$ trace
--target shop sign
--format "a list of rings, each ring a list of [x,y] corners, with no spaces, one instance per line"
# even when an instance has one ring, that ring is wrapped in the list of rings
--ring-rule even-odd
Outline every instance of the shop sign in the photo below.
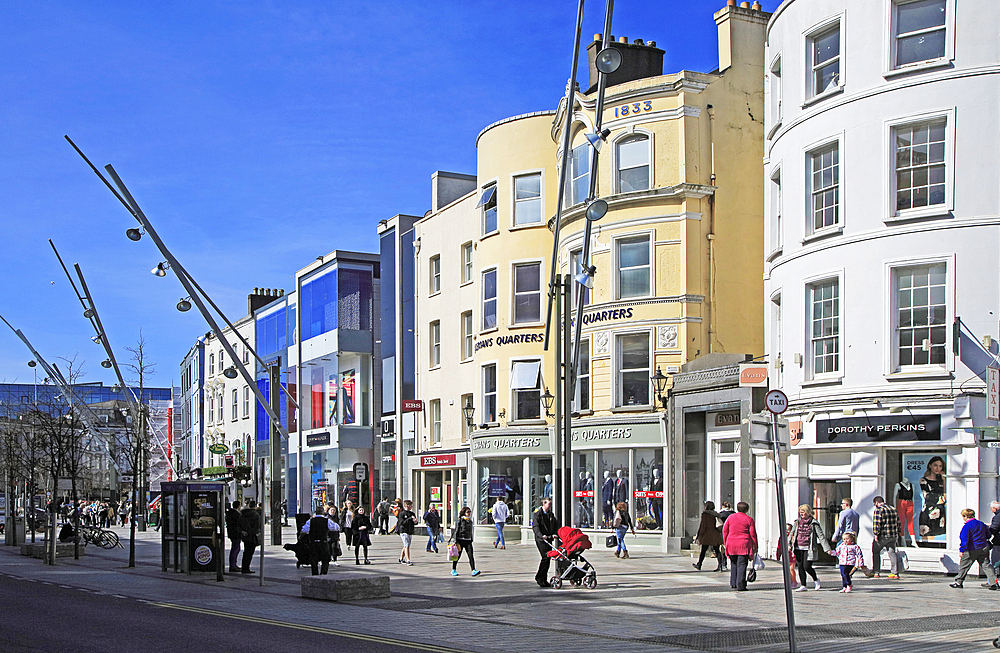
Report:
[[[716,413],[714,423],[716,428],[717,427],[739,426],[741,422],[741,416],[740,411],[721,412]]]
[[[596,495],[594,490],[576,490],[572,493],[575,498],[592,498]]]
[[[826,420],[817,420],[817,430],[816,439],[817,443],[863,442],[933,441],[940,441],[941,421],[940,415],[889,415],[880,416]]]
[[[222,443],[217,443],[209,446],[208,449],[210,453],[218,455],[226,454],[229,450],[228,446]]]
[[[421,456],[421,467],[450,466],[454,466],[456,463],[456,454],[440,454],[436,455],[425,455]]]
[[[395,435],[395,420],[390,419],[388,420],[383,420],[381,423],[381,433],[383,437]]]
[[[548,434],[529,436],[490,436],[474,438],[472,444],[472,451],[480,456],[494,452],[507,454],[526,453],[535,453],[549,450],[549,438]]]
[[[755,363],[741,363],[739,370],[739,387],[768,387],[768,369],[765,364]]]
[[[987,418],[993,420],[1000,420],[1000,369],[993,367],[987,367]]]
[[[651,499],[664,499],[664,491],[640,490],[636,490],[633,492],[634,498]]]
[[[331,436],[330,432],[323,432],[321,433],[317,433],[307,434],[306,439],[307,446],[327,446],[331,444]]]
[[[522,333],[518,334],[493,337],[478,340],[475,344],[475,352],[488,347],[531,343],[540,343],[544,342],[544,333]]]
[[[423,412],[423,400],[402,400],[401,404],[401,408],[402,412]]]
[[[634,446],[663,445],[663,437],[659,422],[655,423],[628,423],[605,425],[583,426],[572,427],[572,432],[573,445],[585,448],[595,448],[605,446]]]

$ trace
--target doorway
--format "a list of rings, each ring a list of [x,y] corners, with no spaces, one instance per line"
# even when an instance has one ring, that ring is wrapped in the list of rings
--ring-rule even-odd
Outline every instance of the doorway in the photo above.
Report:
[[[714,441],[715,455],[715,464],[713,489],[716,508],[720,510],[722,502],[729,502],[734,508],[741,499],[739,441],[735,439],[728,439]]]
[[[812,481],[813,497],[812,505],[815,517],[819,522],[828,539],[831,539],[836,529],[839,515],[842,510],[841,501],[850,496],[851,484],[849,479],[830,481]],[[824,553],[821,559],[825,561],[834,559]]]

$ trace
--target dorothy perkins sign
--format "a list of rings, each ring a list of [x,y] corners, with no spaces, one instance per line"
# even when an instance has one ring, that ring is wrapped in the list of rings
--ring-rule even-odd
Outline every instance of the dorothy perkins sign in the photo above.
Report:
[[[873,417],[856,417],[827,420],[817,420],[817,430],[816,439],[817,443],[863,442],[910,441],[940,441],[940,415],[889,415]]]

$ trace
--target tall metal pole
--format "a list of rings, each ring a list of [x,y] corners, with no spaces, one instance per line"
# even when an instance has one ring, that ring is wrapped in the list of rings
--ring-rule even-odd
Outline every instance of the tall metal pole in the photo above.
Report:
[[[564,490],[564,478],[571,474],[564,461],[562,444],[563,430],[562,418],[563,414],[563,403],[562,399],[565,385],[564,375],[566,371],[564,362],[562,330],[559,330],[555,339],[554,353],[556,378],[554,423],[553,432],[553,447],[555,454],[555,475],[554,494],[560,499],[553,511],[559,515],[563,525],[569,525],[569,515],[566,510],[566,502],[563,498]],[[561,295],[562,290],[561,276],[557,275],[553,280],[553,289],[557,293],[554,305],[554,321],[558,329],[562,329],[563,320]]]
[[[272,425],[270,432],[270,495],[269,510],[271,518],[271,542],[273,546],[281,545],[282,539],[280,516],[280,510],[282,490],[281,475],[281,435],[279,430]],[[281,407],[281,397],[280,367],[275,364],[268,367],[269,381],[270,405],[275,414],[280,415]]]
[[[562,365],[564,372],[563,407],[562,416],[563,420],[562,433],[563,437],[562,452],[566,472],[564,478],[563,492],[566,498],[566,520],[563,525],[569,527],[572,523],[572,510],[573,504],[572,453],[571,408],[572,404],[575,370],[571,362],[572,350],[571,343],[572,287],[572,275],[568,274],[563,277],[562,286],[563,314],[564,318],[563,339],[563,358]]]
[[[774,467],[777,490],[777,506],[779,522],[779,546],[782,553],[782,569],[790,653],[797,653],[797,647],[795,633],[795,625],[794,610],[791,586],[791,576],[788,543],[784,521],[786,514],[783,475],[779,457],[780,451],[778,432],[778,413],[771,412],[771,435]]]

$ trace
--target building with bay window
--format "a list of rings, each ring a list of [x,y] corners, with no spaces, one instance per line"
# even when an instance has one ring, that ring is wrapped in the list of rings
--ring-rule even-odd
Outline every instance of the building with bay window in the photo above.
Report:
[[[1000,75],[1000,50],[995,35],[1000,19],[997,3],[944,0],[817,1],[784,1],[768,25],[765,182],[768,219],[765,275],[772,384],[788,393],[792,448],[787,460],[789,521],[796,504],[814,505],[826,529],[834,525],[842,496],[851,496],[862,517],[862,542],[871,539],[872,498],[880,494],[899,510],[910,568],[938,571],[956,568],[963,507],[989,516],[988,502],[997,498],[997,450],[977,448],[974,427],[987,425],[984,393],[985,371],[998,350],[982,336],[996,334],[1000,280],[996,263],[1000,234],[1000,199],[994,190],[1000,169],[1000,133],[995,129]],[[760,516],[775,508],[760,494],[757,523],[778,523]],[[772,551],[778,534],[769,531],[762,546]]]

